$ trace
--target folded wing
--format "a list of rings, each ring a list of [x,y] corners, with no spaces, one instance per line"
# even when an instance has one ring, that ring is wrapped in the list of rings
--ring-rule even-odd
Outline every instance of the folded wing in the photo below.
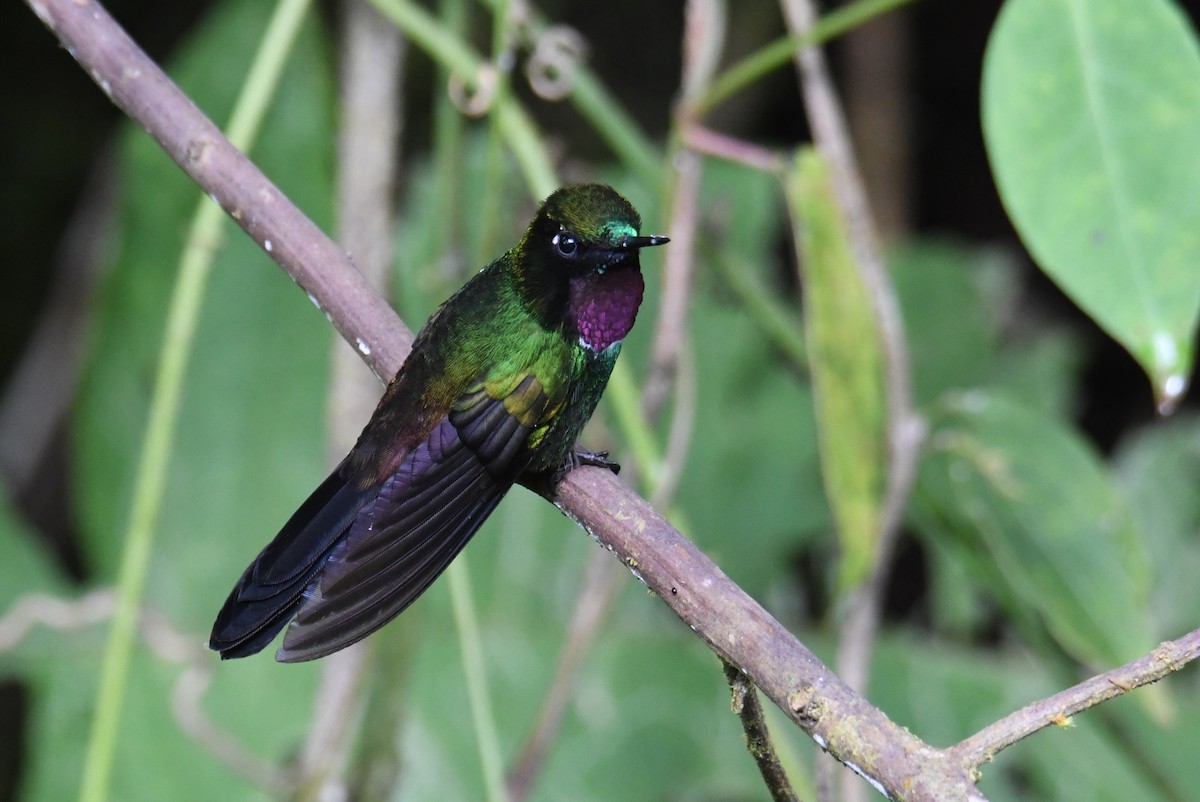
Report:
[[[358,512],[346,533],[329,552],[323,567],[308,587],[276,659],[292,663],[322,657],[362,639],[395,617],[420,596],[463,548],[529,463],[528,438],[552,406],[535,377],[529,375],[504,382],[505,395],[495,398],[496,385],[481,384],[462,396],[422,443],[409,451],[378,491]]]

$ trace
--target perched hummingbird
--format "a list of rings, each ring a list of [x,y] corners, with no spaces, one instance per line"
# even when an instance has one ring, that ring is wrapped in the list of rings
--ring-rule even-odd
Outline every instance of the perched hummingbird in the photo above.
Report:
[[[518,478],[542,475],[555,483],[580,463],[617,467],[600,455],[575,451],[575,441],[597,405],[643,297],[638,249],[667,243],[666,236],[640,236],[640,217],[630,203],[607,185],[591,184],[563,187],[546,198],[518,245],[479,272],[430,317],[349,455],[309,497],[243,573],[216,618],[209,645],[227,659],[258,653],[291,621],[277,660],[290,663],[323,657],[361,640],[402,612],[443,572]]]

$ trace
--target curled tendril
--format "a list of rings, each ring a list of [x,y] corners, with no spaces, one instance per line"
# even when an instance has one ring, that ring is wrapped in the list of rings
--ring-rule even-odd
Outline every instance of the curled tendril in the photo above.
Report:
[[[478,118],[488,113],[495,98],[499,80],[499,72],[495,64],[485,63],[470,82],[457,73],[450,74],[447,87],[448,96],[455,107],[465,115]]]
[[[532,89],[539,97],[551,101],[559,101],[568,96],[572,90],[576,69],[586,56],[586,43],[582,36],[572,28],[560,25],[547,28],[533,43],[533,49],[525,67],[526,76]]]

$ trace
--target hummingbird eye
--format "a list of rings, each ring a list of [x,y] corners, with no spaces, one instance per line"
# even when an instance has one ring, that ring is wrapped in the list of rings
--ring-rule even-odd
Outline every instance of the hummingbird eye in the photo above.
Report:
[[[558,254],[563,257],[569,258],[575,255],[578,249],[578,241],[574,234],[567,232],[559,232],[553,237],[552,242]]]

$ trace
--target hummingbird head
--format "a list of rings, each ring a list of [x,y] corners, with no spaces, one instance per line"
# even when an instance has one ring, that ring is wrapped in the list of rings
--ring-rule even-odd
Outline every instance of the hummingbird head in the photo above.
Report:
[[[545,200],[522,240],[516,261],[519,285],[527,301],[571,337],[577,337],[584,347],[601,352],[621,340],[632,326],[644,291],[639,259],[640,248],[665,244],[669,238],[659,235],[641,236],[641,218],[631,204],[608,185],[585,184],[562,187]]]

